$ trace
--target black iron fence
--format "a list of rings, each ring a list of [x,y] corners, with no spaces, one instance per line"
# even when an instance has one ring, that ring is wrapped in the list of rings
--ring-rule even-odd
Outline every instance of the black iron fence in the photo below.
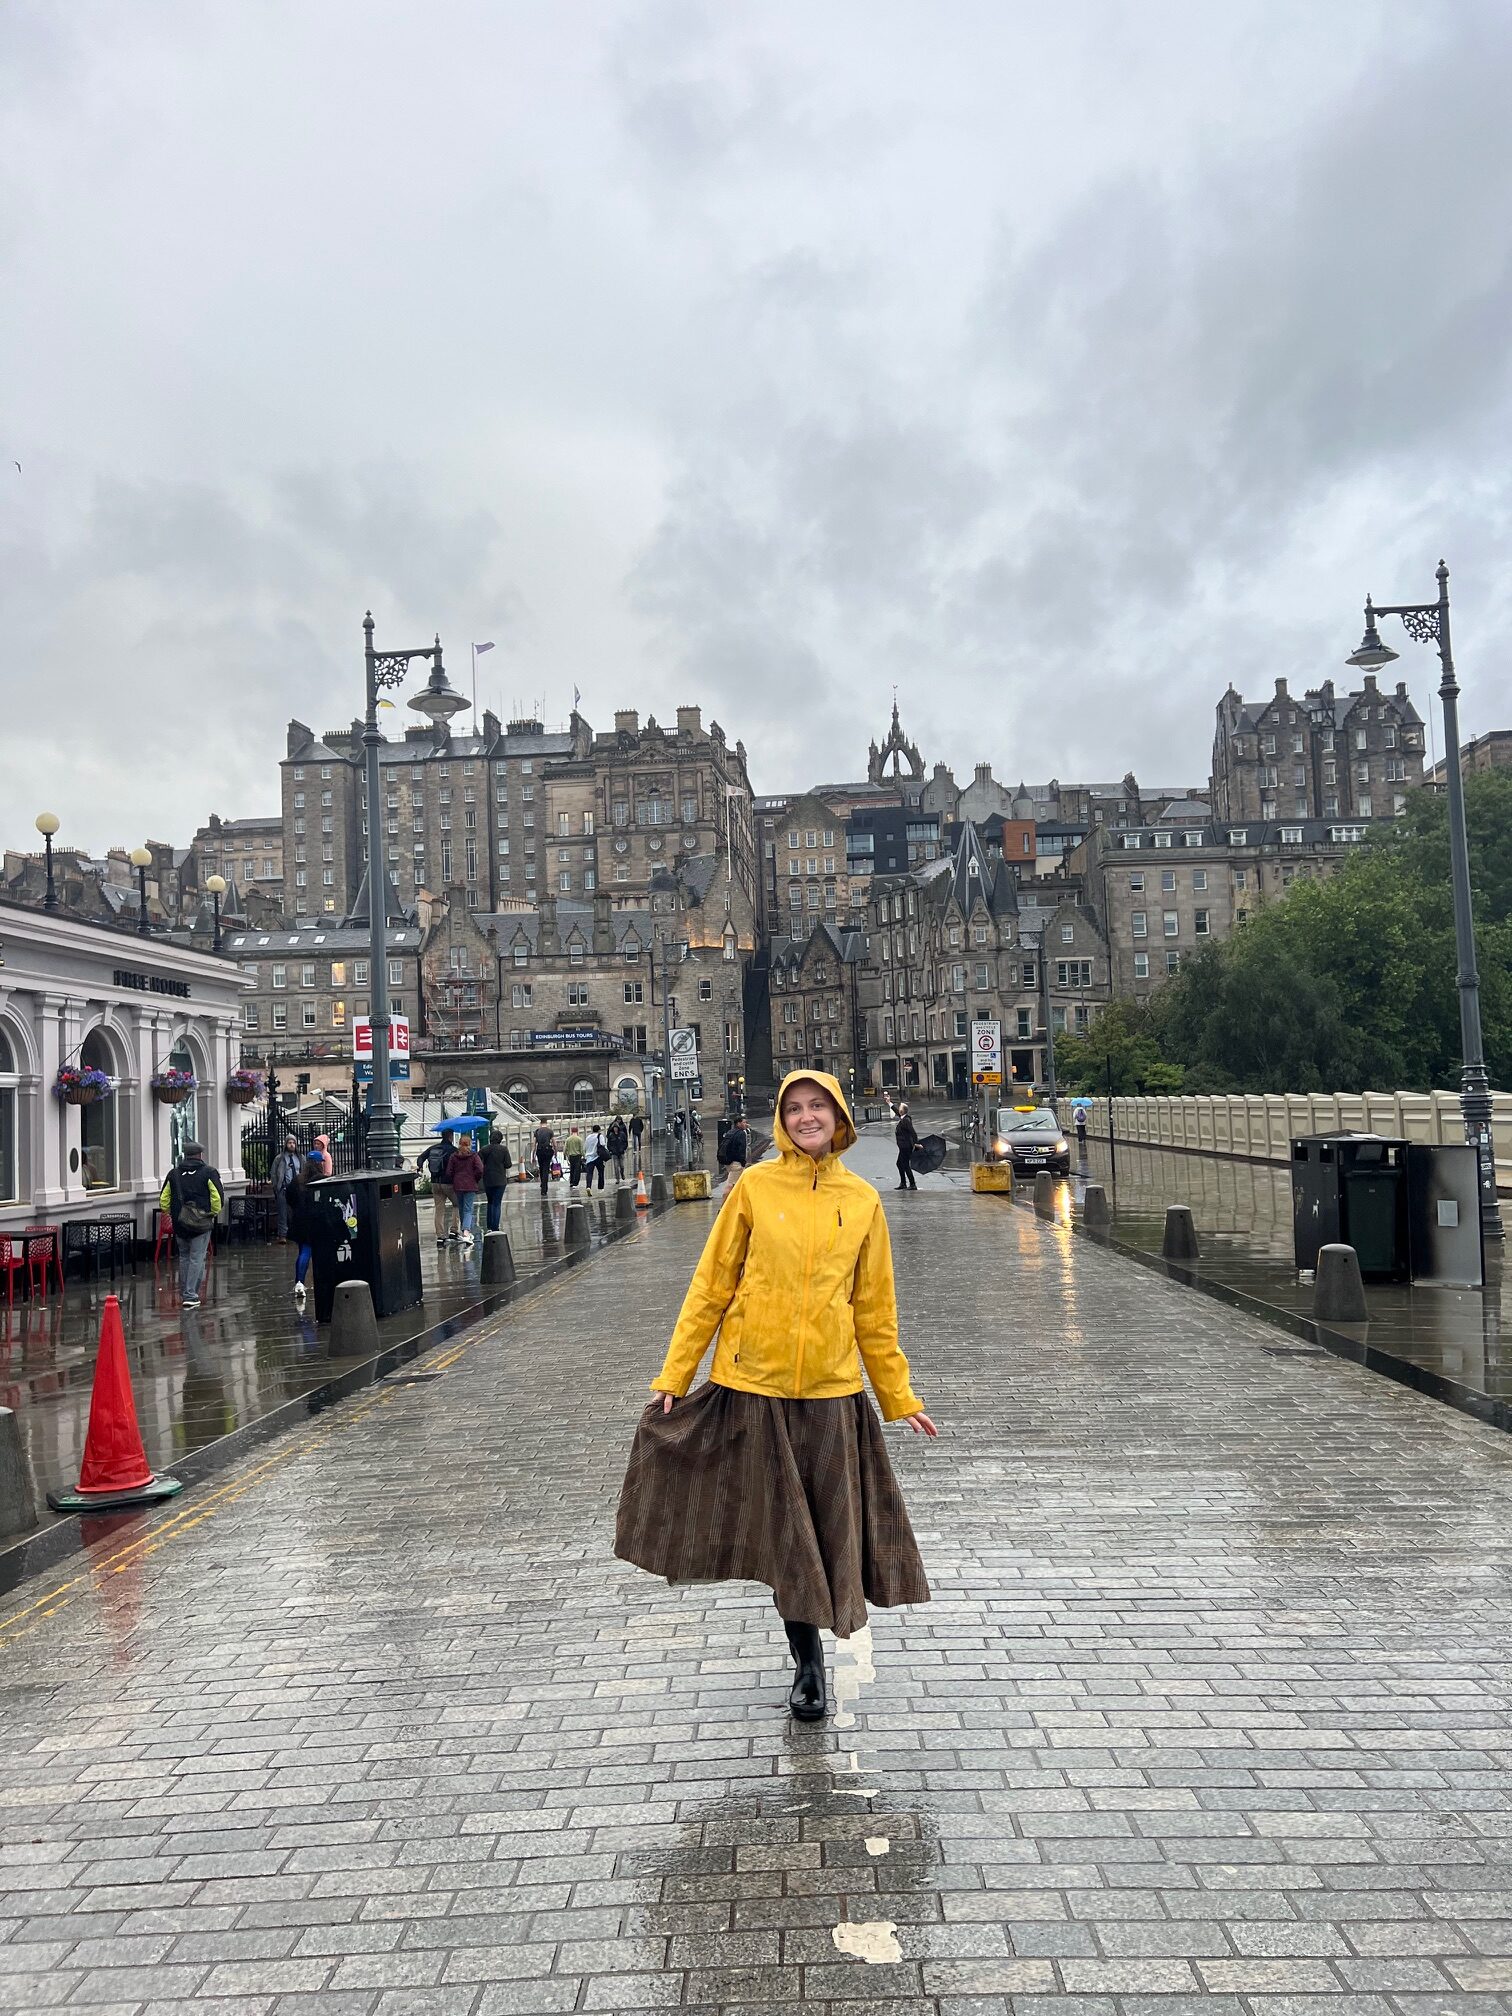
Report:
[[[296,1120],[275,1101],[263,1101],[248,1110],[241,1137],[241,1166],[250,1184],[268,1184],[273,1163],[291,1136],[296,1143],[296,1152],[303,1158],[316,1151],[317,1137],[324,1135],[334,1174],[349,1174],[366,1167],[366,1123],[364,1115],[335,1114],[331,1119]]]

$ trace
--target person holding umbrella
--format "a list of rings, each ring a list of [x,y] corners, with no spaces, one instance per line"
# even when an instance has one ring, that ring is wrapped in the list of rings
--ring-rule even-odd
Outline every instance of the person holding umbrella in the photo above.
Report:
[[[906,1102],[899,1102],[895,1141],[897,1150],[896,1165],[899,1176],[898,1190],[917,1190],[912,1165],[912,1156],[919,1139]]]
[[[615,1555],[669,1581],[754,1580],[772,1589],[796,1669],[788,1700],[795,1719],[817,1722],[828,1711],[821,1626],[844,1638],[866,1624],[868,1603],[884,1607],[929,1601],[929,1587],[878,1420],[863,1391],[863,1365],[885,1417],[932,1438],[938,1432],[911,1385],[909,1364],[900,1347],[888,1225],[877,1192],[839,1160],[858,1137],[840,1085],[830,1073],[802,1070],[782,1081],[773,1130],[779,1159],[749,1167],[715,1218],[647,1407],[637,1428],[618,1509]],[[697,1368],[718,1333],[709,1381],[689,1393]]]

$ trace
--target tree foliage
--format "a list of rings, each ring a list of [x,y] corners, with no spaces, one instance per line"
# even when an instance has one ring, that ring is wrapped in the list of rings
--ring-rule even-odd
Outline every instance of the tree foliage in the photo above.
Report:
[[[1187,1091],[1422,1089],[1458,1083],[1461,1048],[1446,796],[1425,791],[1413,795],[1405,815],[1367,843],[1328,880],[1296,882],[1287,897],[1190,962],[1148,1005],[1139,1033],[1167,1066],[1180,1066]],[[1512,774],[1491,772],[1466,779],[1466,808],[1485,1047],[1492,1084],[1505,1085],[1512,1070]],[[1117,1055],[1118,1027],[1109,1042]]]

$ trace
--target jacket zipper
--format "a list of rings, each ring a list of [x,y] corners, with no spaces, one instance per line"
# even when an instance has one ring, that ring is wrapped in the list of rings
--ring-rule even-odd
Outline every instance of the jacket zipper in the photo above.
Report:
[[[802,1377],[806,1346],[807,1309],[812,1268],[816,1211],[813,1200],[817,1195],[819,1179],[819,1165],[815,1162],[811,1187],[811,1201],[806,1232],[806,1249],[798,1337],[798,1348],[794,1374],[795,1398],[803,1398]]]

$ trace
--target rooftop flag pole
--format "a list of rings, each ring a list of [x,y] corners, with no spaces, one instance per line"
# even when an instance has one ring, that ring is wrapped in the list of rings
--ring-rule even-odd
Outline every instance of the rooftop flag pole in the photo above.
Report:
[[[474,716],[474,734],[479,733],[477,693],[477,659],[480,654],[490,651],[494,648],[494,642],[490,640],[482,643],[472,643],[472,709]]]

